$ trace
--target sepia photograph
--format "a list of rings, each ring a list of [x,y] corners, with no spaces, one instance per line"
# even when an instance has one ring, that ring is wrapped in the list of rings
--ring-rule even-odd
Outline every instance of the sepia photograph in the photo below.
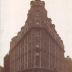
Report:
[[[1,0],[0,5],[0,72],[72,72],[72,0]]]

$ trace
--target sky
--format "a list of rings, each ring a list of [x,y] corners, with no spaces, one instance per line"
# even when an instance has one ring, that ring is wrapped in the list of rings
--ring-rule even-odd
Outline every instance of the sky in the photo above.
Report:
[[[28,11],[30,8],[30,1],[32,0],[1,0],[1,9],[0,13],[1,11],[0,16],[1,14],[0,19],[0,65],[3,66],[4,66],[4,59],[3,59],[5,55],[9,52],[10,48],[10,42],[12,37],[17,35],[17,34],[20,30],[21,27],[24,26],[25,22],[27,18]],[[64,45],[65,53],[65,57],[69,55],[72,59],[72,0],[44,0],[45,2],[45,7],[47,11],[47,16],[52,19],[52,23],[55,24],[55,28],[57,32],[63,41]]]

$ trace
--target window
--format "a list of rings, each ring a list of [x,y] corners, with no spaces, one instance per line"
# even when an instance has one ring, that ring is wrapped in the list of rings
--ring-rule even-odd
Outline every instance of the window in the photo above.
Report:
[[[40,42],[38,41],[36,41],[36,48],[39,48],[40,46]]]
[[[22,42],[22,48],[24,45],[24,39]]]
[[[35,34],[36,37],[40,37],[40,32],[38,30]]]
[[[36,64],[38,67],[39,63],[39,56],[36,56]]]
[[[31,41],[29,44],[29,50],[31,50]]]
[[[27,32],[27,27],[26,30]]]
[[[31,12],[29,15],[31,19]]]
[[[36,52],[36,56],[39,56],[39,52]]]
[[[45,25],[46,24],[46,20],[44,20]]]
[[[40,15],[40,11],[38,10],[36,10],[36,16],[39,16]]]
[[[39,46],[40,45],[36,45],[37,49]]]
[[[39,63],[39,60],[37,58],[36,60],[36,64],[38,67]]]
[[[27,38],[26,36],[25,41],[27,44]]]
[[[36,25],[39,25],[40,23],[40,21],[38,19],[36,22]]]
[[[39,72],[41,71],[36,71]]]
[[[31,22],[29,25],[31,26]]]

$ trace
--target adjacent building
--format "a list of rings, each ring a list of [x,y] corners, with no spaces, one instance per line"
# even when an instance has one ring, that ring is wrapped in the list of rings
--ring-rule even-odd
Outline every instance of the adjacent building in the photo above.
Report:
[[[4,72],[4,69],[1,65],[0,68],[0,72]]]
[[[68,72],[72,72],[72,59],[68,56],[67,55],[66,60],[69,67],[68,70]]]
[[[4,72],[10,72],[10,55],[8,53],[4,58]]]
[[[31,4],[31,7],[28,13],[28,17],[25,23],[25,26],[22,27],[20,32],[18,32],[17,36],[13,37],[10,43],[10,72],[52,72],[52,70],[55,70],[55,72],[68,72],[68,66],[65,62],[64,53],[65,52],[63,42],[60,37],[57,33],[55,29],[55,25],[51,22],[52,20],[51,19],[47,17],[47,10],[45,8],[45,3],[44,1],[36,0],[35,1],[31,1],[30,6]]]

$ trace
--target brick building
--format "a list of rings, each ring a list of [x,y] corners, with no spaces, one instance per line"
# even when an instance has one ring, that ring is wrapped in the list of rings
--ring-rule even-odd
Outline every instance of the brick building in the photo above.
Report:
[[[10,55],[8,53],[4,58],[4,72],[10,72]]]
[[[47,10],[45,8],[45,3],[44,1],[36,0],[35,1],[31,1],[30,6],[31,4],[31,7],[28,13],[28,17],[25,23],[25,26],[22,27],[20,32],[18,32],[17,36],[13,37],[11,42],[10,43],[10,72],[52,72],[53,70],[57,70],[53,72],[66,72],[68,71],[64,69],[69,67],[68,66],[64,61],[65,61],[64,54],[65,50],[64,52],[64,47],[63,42],[60,37],[57,33],[55,29],[55,25],[51,23],[53,22],[50,21],[52,21],[51,19],[47,17]]]

